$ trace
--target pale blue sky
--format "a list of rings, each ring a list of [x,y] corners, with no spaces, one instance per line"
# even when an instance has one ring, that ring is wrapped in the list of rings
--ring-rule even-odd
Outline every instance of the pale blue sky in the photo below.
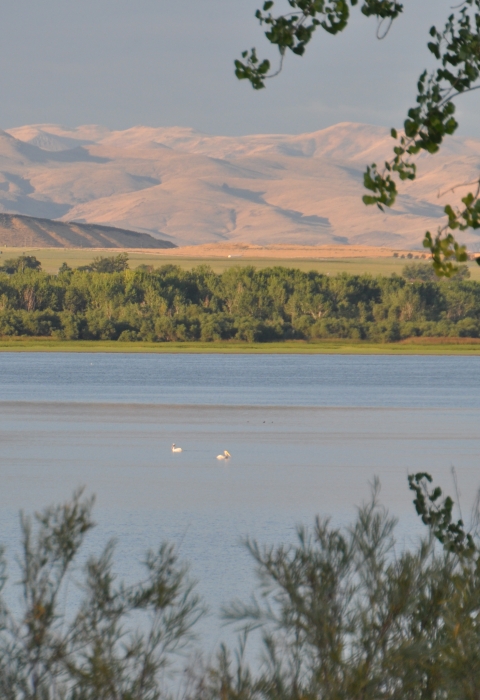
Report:
[[[389,126],[402,124],[407,108],[414,102],[416,81],[421,70],[428,65],[427,32],[432,23],[443,24],[454,0],[404,0],[405,12],[382,43],[375,39],[376,21],[365,19],[355,7],[353,24],[340,36],[334,38],[319,30],[306,58],[288,57],[283,75],[269,83],[267,90],[256,93],[245,83],[238,83],[233,75],[233,61],[243,49],[256,45],[261,55],[272,55],[253,15],[262,0],[2,0],[0,10],[2,37],[0,44],[0,127],[7,128],[32,123],[54,122],[72,126],[94,122],[113,128],[126,128],[140,123],[153,126],[190,126],[207,133],[231,135],[264,132],[298,133],[320,129],[341,121],[356,121]],[[461,133],[480,137],[480,97],[477,93],[459,102]]]

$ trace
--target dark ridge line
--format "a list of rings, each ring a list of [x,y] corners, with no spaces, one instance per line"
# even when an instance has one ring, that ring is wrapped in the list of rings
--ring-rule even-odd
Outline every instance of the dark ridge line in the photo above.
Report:
[[[152,248],[177,248],[178,246],[172,242],[156,238],[147,233],[135,231],[118,227],[102,225],[101,224],[77,222],[73,220],[71,221],[61,221],[44,218],[18,214],[11,214],[4,212],[0,212],[0,224],[6,224],[11,223],[14,218],[20,219],[26,222],[34,222],[38,224],[44,224],[48,226],[55,225],[61,227],[75,226],[88,232],[95,228],[98,232],[113,233],[119,233],[128,237],[141,239],[145,237],[151,238],[153,243]]]

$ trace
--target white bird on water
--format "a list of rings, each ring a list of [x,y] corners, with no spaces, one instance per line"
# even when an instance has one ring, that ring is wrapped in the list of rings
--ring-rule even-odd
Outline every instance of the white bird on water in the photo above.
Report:
[[[171,449],[173,453],[179,453],[183,451],[181,447],[177,447],[174,442]]]
[[[220,460],[227,460],[231,457],[230,453],[226,450],[224,450],[223,454],[217,455],[217,459]]]

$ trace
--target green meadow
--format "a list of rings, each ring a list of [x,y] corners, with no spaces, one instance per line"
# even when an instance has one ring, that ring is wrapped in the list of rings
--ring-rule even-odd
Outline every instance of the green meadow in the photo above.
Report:
[[[143,252],[128,252],[130,269],[134,269],[140,265],[150,265],[155,269],[166,264],[174,264],[185,270],[190,270],[199,265],[209,265],[217,274],[234,267],[252,266],[259,269],[279,266],[297,269],[303,272],[314,271],[333,276],[343,272],[353,275],[360,275],[364,274],[389,276],[393,273],[400,274],[404,266],[410,260],[399,258],[375,258],[311,259],[291,258],[293,259],[236,257],[230,259],[226,256],[207,258],[167,255],[169,254]],[[43,271],[56,273],[63,261],[73,268],[90,264],[94,258],[100,255],[114,255],[119,251],[113,250],[103,251],[84,249],[44,248],[2,248],[0,260],[24,254],[33,255],[41,262]],[[471,261],[469,267],[472,280],[480,280],[480,267]]]
[[[59,340],[53,338],[25,337],[4,338],[0,338],[0,352],[63,352],[138,353],[179,353],[202,354],[208,353],[229,354],[337,354],[416,355],[480,355],[480,342],[475,342],[471,339],[430,339],[416,342],[378,343],[339,341],[309,342],[299,341],[287,341],[266,343],[230,342],[143,342]]]

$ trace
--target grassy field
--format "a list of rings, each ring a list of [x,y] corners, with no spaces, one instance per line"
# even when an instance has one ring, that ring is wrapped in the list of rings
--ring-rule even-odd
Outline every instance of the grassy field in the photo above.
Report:
[[[258,268],[277,266],[291,267],[305,271],[313,270],[333,276],[341,272],[347,272],[353,274],[390,275],[394,272],[400,274],[403,267],[410,260],[398,258],[303,259],[247,258],[236,257],[231,259],[226,258],[201,258],[177,256],[173,256],[166,254],[133,252],[129,253],[130,267],[134,268],[141,264],[147,264],[156,267],[167,264],[175,264],[184,269],[190,269],[201,264],[205,264],[211,266],[215,272],[219,273],[231,267],[252,265]],[[17,256],[23,253],[33,255],[41,261],[43,269],[49,272],[57,272],[60,265],[64,262],[73,267],[89,264],[97,255],[115,255],[118,251],[113,250],[105,251],[99,251],[84,249],[7,248],[3,248],[0,260]],[[471,279],[480,280],[480,267],[470,261]]]
[[[0,352],[54,352],[151,353],[190,353],[197,354],[212,353],[237,354],[347,354],[408,355],[480,355],[480,341],[476,342],[469,339],[420,339],[416,342],[408,341],[397,343],[378,344],[344,340],[316,342],[291,341],[268,343],[215,342],[211,343],[191,342],[152,343],[142,342],[96,341],[64,341],[48,338],[5,337],[0,339]]]

